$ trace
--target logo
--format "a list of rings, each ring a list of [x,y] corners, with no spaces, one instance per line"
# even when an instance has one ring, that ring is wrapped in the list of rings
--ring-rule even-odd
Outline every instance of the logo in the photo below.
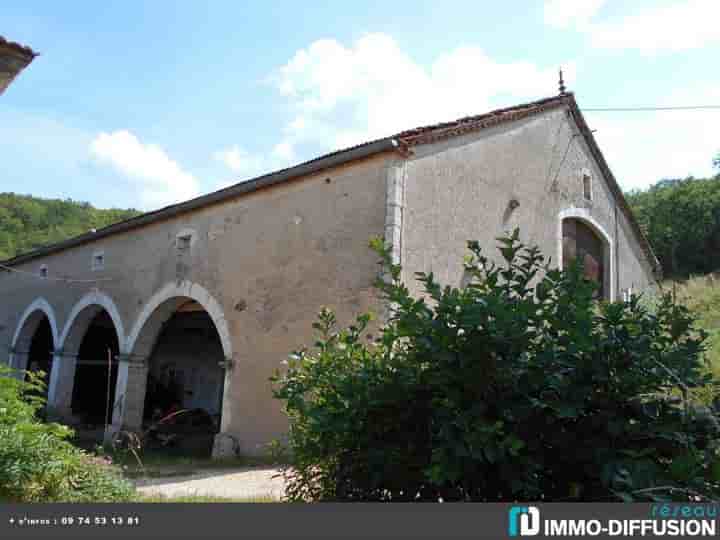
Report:
[[[533,506],[524,507],[522,506],[514,506],[509,509],[508,536],[533,536],[539,534],[540,530],[540,516],[538,508]]]

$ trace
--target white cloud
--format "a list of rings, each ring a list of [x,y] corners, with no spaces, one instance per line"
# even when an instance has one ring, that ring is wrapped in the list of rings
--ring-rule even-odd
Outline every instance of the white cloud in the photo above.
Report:
[[[671,2],[657,2],[649,7],[605,20],[596,21],[596,17],[606,0],[544,0],[544,20],[546,24],[562,29],[573,28],[587,35],[592,46],[596,48],[625,50],[632,49],[648,54],[660,51],[676,51],[693,49],[705,46],[714,42],[720,42],[720,30],[717,23],[720,18],[720,0],[675,0]],[[627,1],[625,7],[631,9],[634,4]]]
[[[275,145],[272,152],[273,157],[282,162],[289,162],[295,159],[295,150],[293,144],[287,141],[283,141]]]
[[[546,0],[544,6],[544,22],[549,25],[560,28],[567,28],[574,25],[581,27],[588,23],[593,16],[601,9],[606,0]]]
[[[297,146],[307,144],[326,150],[338,149],[428,123],[451,120],[458,117],[487,111],[496,98],[532,99],[557,93],[557,66],[542,68],[530,62],[499,63],[490,58],[478,47],[460,47],[441,55],[428,68],[418,64],[388,35],[377,33],[364,36],[348,47],[333,39],[319,40],[300,50],[276,74],[275,82],[280,93],[288,99],[294,115],[285,127],[281,144]],[[570,83],[574,77],[574,63],[565,61],[567,79]]]
[[[720,141],[717,137],[717,126],[720,121],[720,111],[704,110],[689,111],[635,112],[586,112],[585,116],[591,129],[597,129],[596,138],[614,174],[624,189],[643,188],[663,178],[685,177],[691,175],[698,177],[713,175],[712,158],[720,152]],[[720,102],[720,89],[699,90],[694,89],[670,95],[658,105],[674,105],[692,102]]]
[[[229,169],[238,174],[251,175],[258,171],[262,166],[261,159],[253,155],[236,145],[215,153],[215,159],[226,165]]]
[[[221,182],[222,187],[234,184],[243,179],[248,179],[286,166],[293,162],[296,158],[293,144],[287,141],[282,141],[275,145],[267,155],[256,153],[252,153],[242,148],[237,145],[215,152],[214,157],[232,171],[243,178],[237,179],[232,179]]]
[[[557,93],[557,74],[555,66],[544,67],[530,62],[499,62],[491,58],[480,48],[471,46],[459,47],[440,55],[428,66],[417,64],[389,35],[370,34],[347,46],[330,39],[317,41],[299,51],[275,73],[274,84],[287,103],[290,114],[276,141],[265,153],[250,153],[235,145],[215,155],[231,169],[248,177],[279,168],[320,153],[350,146],[417,126],[484,112],[500,104],[512,104]],[[720,149],[715,135],[720,113],[704,112],[660,112],[656,113],[587,113],[588,122],[599,131],[596,135],[612,169],[624,188],[643,187],[669,176],[707,175],[712,172],[711,159]],[[663,105],[720,102],[720,95],[694,88],[683,94],[668,95]],[[575,64],[567,61],[562,63],[570,89],[575,78]]]
[[[647,53],[662,50],[678,51],[702,47],[714,42],[720,42],[720,2],[716,0],[684,0],[665,5],[658,5],[644,11],[615,20],[605,21],[593,24],[590,29],[591,42],[595,47],[615,49],[636,49]]]
[[[91,153],[100,161],[111,165],[136,186],[141,204],[144,208],[155,208],[191,198],[197,195],[199,191],[198,183],[192,175],[186,172],[157,145],[143,143],[131,132],[123,130],[108,133],[102,132],[94,138],[90,145]]]

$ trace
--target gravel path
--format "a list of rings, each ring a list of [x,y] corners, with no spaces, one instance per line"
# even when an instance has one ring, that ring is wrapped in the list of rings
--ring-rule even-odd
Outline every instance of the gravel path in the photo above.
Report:
[[[284,484],[279,469],[267,467],[204,470],[187,475],[156,478],[135,479],[135,483],[141,493],[148,495],[163,495],[169,497],[184,496],[188,495],[254,499],[267,498],[278,500],[282,497],[284,490]]]

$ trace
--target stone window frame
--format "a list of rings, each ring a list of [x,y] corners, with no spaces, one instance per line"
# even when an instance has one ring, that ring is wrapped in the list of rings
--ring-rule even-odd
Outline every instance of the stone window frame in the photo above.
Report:
[[[593,200],[593,176],[591,172],[588,168],[583,168],[580,172],[580,178],[582,194],[582,197],[585,202],[591,203]]]
[[[198,236],[195,230],[190,228],[184,228],[176,233],[174,245],[175,249],[178,254],[182,254],[191,253],[195,245]]]
[[[104,270],[106,265],[105,252],[104,250],[95,250],[92,255],[91,264],[91,271],[99,271]]]
[[[617,271],[615,261],[615,252],[616,246],[612,236],[607,231],[590,213],[589,209],[585,208],[571,207],[563,210],[558,213],[556,239],[558,268],[562,270],[563,254],[563,221],[567,219],[577,219],[584,222],[595,232],[602,241],[604,245],[603,265],[605,270],[606,278],[605,286],[607,291],[606,295],[606,299],[611,302],[616,300],[616,275]]]

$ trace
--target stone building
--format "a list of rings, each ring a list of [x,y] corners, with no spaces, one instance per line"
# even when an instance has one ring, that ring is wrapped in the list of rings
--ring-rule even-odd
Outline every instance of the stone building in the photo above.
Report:
[[[30,64],[37,55],[31,48],[7,40],[0,35],[0,94],[1,96],[17,75]]]
[[[215,456],[237,451],[257,455],[266,443],[284,434],[288,424],[267,380],[292,350],[312,343],[312,325],[322,305],[334,309],[343,325],[365,310],[381,311],[372,283],[379,271],[377,256],[368,247],[369,238],[383,234],[410,285],[415,271],[433,271],[442,283],[459,284],[467,240],[477,239],[489,255],[497,255],[495,237],[518,226],[523,241],[536,244],[561,265],[577,255],[583,257],[589,276],[599,281],[603,297],[613,299],[654,286],[660,268],[571,93],[445,123],[423,127],[333,153],[95,231],[4,261],[7,271],[0,273],[0,352],[17,369],[34,363],[49,372],[49,411],[61,418],[79,417],[102,423],[109,394],[113,430],[139,428],[151,415],[148,398],[172,386],[183,407],[202,408],[216,418]]]

